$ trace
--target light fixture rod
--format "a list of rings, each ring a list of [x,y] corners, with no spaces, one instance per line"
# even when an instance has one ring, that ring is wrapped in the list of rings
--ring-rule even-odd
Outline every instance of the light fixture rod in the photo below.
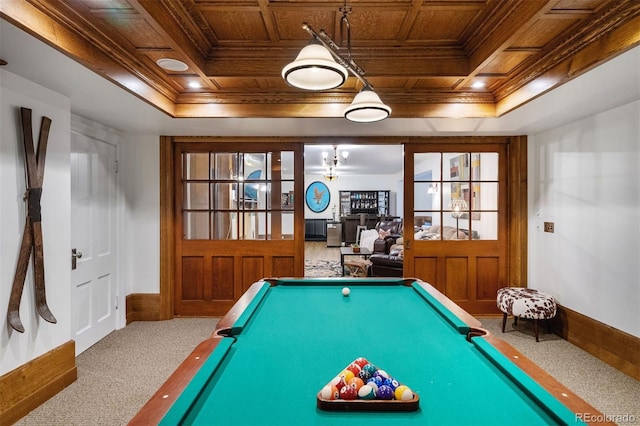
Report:
[[[344,67],[363,83],[365,87],[373,90],[373,86],[364,78],[364,72],[351,58],[350,43],[349,30],[348,31],[348,46],[349,60],[345,60],[338,52],[338,48],[335,42],[328,36],[324,30],[321,30],[320,33],[315,32],[312,27],[305,22],[303,22],[302,27],[305,30],[329,51],[338,63]],[[347,23],[347,27],[349,28],[348,21],[346,18],[346,14],[343,14],[343,18]]]

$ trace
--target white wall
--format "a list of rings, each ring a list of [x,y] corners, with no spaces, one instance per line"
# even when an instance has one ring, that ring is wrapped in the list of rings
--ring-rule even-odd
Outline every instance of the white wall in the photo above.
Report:
[[[529,286],[552,294],[562,305],[633,335],[640,337],[640,100],[629,104],[529,137]],[[542,230],[544,221],[555,222],[555,233],[544,233]]]
[[[16,75],[0,69],[0,283],[0,375],[13,369],[70,340],[72,335],[70,312],[70,123],[71,119],[69,99],[28,81]],[[33,112],[33,137],[37,145],[42,116],[48,116],[52,121],[47,147],[42,199],[42,221],[44,248],[46,294],[48,306],[57,320],[56,324],[47,323],[35,313],[33,273],[31,263],[25,281],[20,308],[20,316],[25,328],[24,334],[14,331],[7,323],[6,314],[25,222],[26,208],[23,198],[26,188],[20,112],[20,107],[30,108]]]
[[[124,199],[123,216],[123,247],[126,254],[123,264],[123,277],[125,294],[138,293],[159,293],[159,287],[160,252],[159,195],[159,135],[147,135],[145,136],[127,136],[127,141],[121,145],[119,164],[119,179],[121,183]]]
[[[340,212],[339,191],[365,190],[390,190],[390,215],[397,215],[399,210],[397,207],[397,181],[403,177],[400,175],[375,175],[343,176],[331,182],[326,181],[322,175],[310,175],[305,175],[305,182],[304,186],[305,190],[312,183],[316,181],[324,182],[329,188],[331,195],[329,206],[326,210],[320,213],[314,213],[305,205],[305,219],[321,218],[326,219],[332,218],[332,210],[335,204],[336,217],[338,220]]]

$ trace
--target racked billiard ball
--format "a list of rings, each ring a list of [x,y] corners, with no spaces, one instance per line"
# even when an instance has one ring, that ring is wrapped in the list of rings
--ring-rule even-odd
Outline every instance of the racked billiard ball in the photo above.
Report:
[[[390,387],[395,391],[395,390],[400,384],[397,380],[391,377],[390,377],[383,380],[383,385],[386,385]]]
[[[358,391],[358,397],[361,399],[369,400],[370,399],[374,399],[375,397],[375,391],[373,387],[367,384],[364,384]]]
[[[375,383],[376,386],[379,387],[383,384],[383,378],[379,376],[374,376],[369,379],[368,379],[367,383]]]
[[[322,398],[326,400],[334,400],[339,398],[339,392],[337,388],[335,386],[331,385],[327,385],[322,388],[321,394]]]
[[[394,398],[394,391],[389,386],[385,385],[380,385],[376,393],[376,397],[377,399],[386,400],[390,400]]]
[[[405,385],[399,385],[395,390],[394,395],[396,400],[407,401],[412,400],[413,398],[413,393],[410,388],[409,388]]]
[[[385,371],[380,369],[377,369],[375,373],[373,373],[373,376],[378,376],[383,378],[384,379],[389,378],[389,374]]]
[[[350,380],[349,379],[348,385],[352,387],[357,390],[359,390],[364,384],[363,380],[358,377],[355,377]]]
[[[362,366],[362,370],[367,371],[372,377],[377,370],[377,369],[375,366],[375,365],[368,363],[370,364],[366,364],[363,368]]]
[[[349,400],[354,400],[356,399],[358,394],[356,389],[350,386],[343,386],[339,391],[339,395],[340,399]]]
[[[366,365],[370,363],[369,362],[366,358],[362,357],[359,357],[353,361],[356,364],[361,368],[362,368]]]
[[[358,373],[358,377],[364,381],[365,382],[372,377],[372,374],[368,371],[364,369],[363,369]]]
[[[335,378],[330,381],[329,385],[335,386],[338,390],[347,385],[347,384],[343,377],[339,376],[336,376]]]
[[[347,383],[348,383],[350,379],[351,379],[356,376],[355,375],[352,371],[346,369],[341,372],[340,372],[338,376],[343,378],[346,384]]]
[[[351,363],[350,365],[346,367],[346,371],[347,370],[351,371],[354,375],[356,377],[361,370],[361,368],[358,364],[354,363]]]

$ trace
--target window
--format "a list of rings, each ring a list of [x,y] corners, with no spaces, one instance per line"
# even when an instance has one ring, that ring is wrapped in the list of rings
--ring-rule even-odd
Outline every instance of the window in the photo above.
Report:
[[[498,225],[498,152],[466,152],[452,153],[443,153],[416,153],[414,159],[415,168],[414,201],[414,222],[416,239],[425,240],[480,240],[496,240]]]
[[[183,238],[187,240],[254,240],[293,239],[294,157],[292,151],[266,151],[264,152],[183,152],[181,160],[182,170],[182,202]]]

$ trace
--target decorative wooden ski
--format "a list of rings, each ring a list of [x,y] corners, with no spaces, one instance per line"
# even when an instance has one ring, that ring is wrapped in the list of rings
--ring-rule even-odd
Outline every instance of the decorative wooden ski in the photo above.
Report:
[[[19,315],[20,304],[29,261],[33,250],[34,279],[36,310],[43,319],[51,323],[58,322],[49,309],[46,300],[43,245],[43,240],[41,222],[41,199],[47,143],[51,121],[48,117],[43,117],[40,130],[37,151],[34,148],[32,128],[32,110],[24,107],[21,110],[23,142],[25,153],[25,164],[27,181],[25,199],[27,203],[27,213],[22,241],[9,303],[7,317],[9,323],[16,331],[21,332],[25,331]]]

